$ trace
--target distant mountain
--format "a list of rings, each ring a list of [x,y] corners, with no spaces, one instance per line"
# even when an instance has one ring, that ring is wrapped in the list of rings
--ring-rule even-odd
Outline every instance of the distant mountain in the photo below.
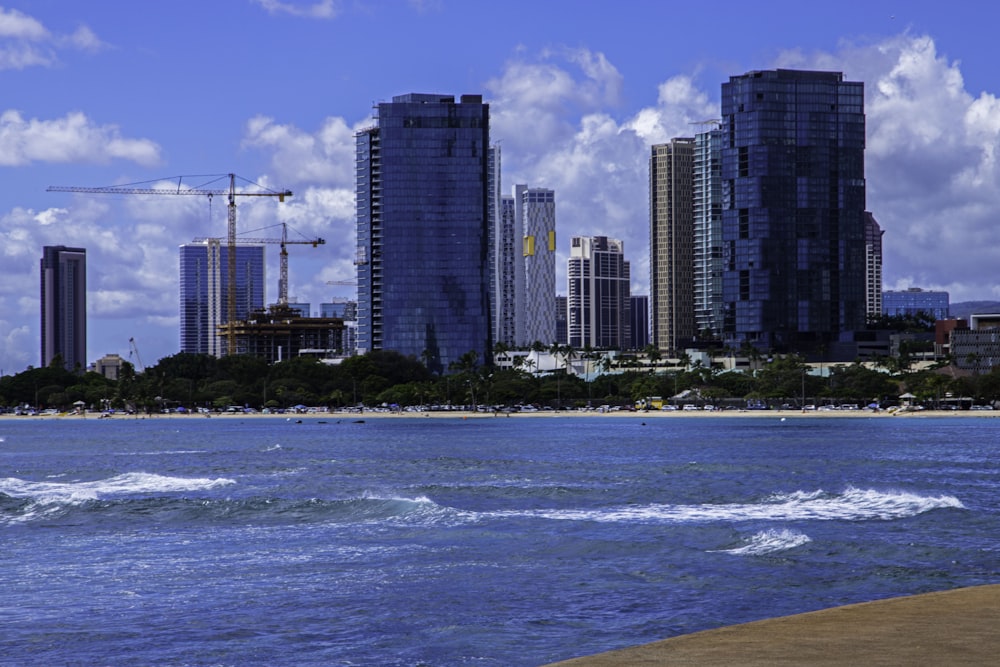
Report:
[[[976,313],[1000,313],[1000,301],[967,301],[963,302],[951,303],[949,307],[949,311],[952,318],[961,319],[968,319],[969,315]]]

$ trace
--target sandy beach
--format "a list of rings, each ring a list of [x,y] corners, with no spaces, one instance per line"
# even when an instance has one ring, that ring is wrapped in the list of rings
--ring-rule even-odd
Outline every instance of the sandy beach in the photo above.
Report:
[[[795,409],[690,411],[682,410],[617,411],[585,410],[540,410],[528,412],[491,412],[451,410],[431,411],[396,411],[373,409],[361,411],[338,410],[307,412],[263,413],[259,412],[239,413],[146,413],[129,414],[121,412],[109,414],[93,411],[21,416],[10,414],[0,414],[0,419],[13,419],[39,421],[54,419],[165,419],[192,420],[209,418],[228,419],[280,419],[284,420],[327,419],[422,418],[483,419],[508,418],[590,418],[679,419],[756,418],[767,419],[830,418],[1000,418],[1000,410],[923,410],[919,411],[861,410],[799,410]]]

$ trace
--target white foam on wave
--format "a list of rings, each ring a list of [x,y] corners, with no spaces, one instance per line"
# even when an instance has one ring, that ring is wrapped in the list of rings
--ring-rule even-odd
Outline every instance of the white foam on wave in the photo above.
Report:
[[[733,522],[746,521],[837,520],[859,521],[880,519],[886,520],[903,518],[942,508],[965,508],[955,496],[926,496],[900,491],[882,491],[850,487],[840,494],[828,494],[821,490],[812,492],[800,491],[784,494],[776,494],[755,503],[708,504],[690,505],[653,504],[595,509],[561,509],[503,512],[497,514],[512,516],[530,516],[559,520],[585,520],[601,522],[646,523],[699,523],[721,521]]]
[[[234,480],[223,478],[191,478],[171,477],[148,473],[127,473],[102,480],[75,482],[41,482],[29,481],[13,478],[0,479],[0,493],[19,498],[30,498],[41,504],[64,503],[75,504],[115,496],[148,493],[164,493],[205,490],[233,484]]]
[[[808,535],[791,529],[768,529],[757,533],[745,540],[745,545],[730,549],[720,550],[716,552],[734,555],[747,555],[756,556],[769,554],[787,550],[801,546],[812,541]]]

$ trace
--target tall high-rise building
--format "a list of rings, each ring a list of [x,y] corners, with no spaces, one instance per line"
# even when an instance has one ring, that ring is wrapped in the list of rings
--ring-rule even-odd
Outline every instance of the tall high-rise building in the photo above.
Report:
[[[631,320],[630,327],[630,341],[628,347],[633,350],[643,350],[649,343],[649,298],[645,295],[634,295],[630,297],[630,316]]]
[[[62,358],[63,365],[70,370],[86,368],[87,334],[86,291],[86,249],[61,246],[44,246],[41,260],[40,285],[41,307],[41,365],[46,368],[58,357]]]
[[[652,336],[654,345],[662,351],[676,351],[694,337],[694,298],[693,294],[694,268],[693,262],[694,250],[693,176],[695,140],[691,138],[674,138],[669,143],[653,145],[649,165],[650,191],[650,274],[652,309]]]
[[[555,295],[555,266],[556,244],[555,215],[555,196],[553,190],[516,185],[515,190],[515,204],[516,226],[521,230],[522,238],[521,249],[524,277],[521,283],[523,290],[518,296],[523,295],[518,305],[519,345],[526,346],[539,342],[549,346],[556,341],[555,315],[552,306],[552,300]]]
[[[205,242],[185,244],[179,247],[180,347],[182,352],[211,355],[221,357],[227,352],[224,338],[218,335],[218,326],[227,323],[228,265],[228,247],[215,239]],[[237,266],[236,281],[235,317],[238,321],[247,319],[254,310],[263,310],[265,301],[265,253],[263,245],[237,245],[235,249]]]
[[[723,320],[723,291],[722,286],[723,258],[722,226],[721,217],[722,207],[720,171],[721,167],[720,155],[722,132],[716,128],[696,135],[693,175],[693,237],[693,287],[695,334],[700,338],[715,340],[721,339]]]
[[[568,344],[574,348],[612,349],[617,350],[626,348],[630,342],[630,263],[625,260],[622,241],[601,236],[597,237],[572,237],[567,274],[568,283],[567,314]]]
[[[520,251],[521,234],[516,225],[516,214],[515,199],[513,195],[502,195],[499,202],[499,216],[494,233],[494,255],[492,264],[494,268],[493,300],[494,314],[494,341],[512,348],[519,344],[517,337],[517,318],[518,288],[523,292],[523,255]]]
[[[475,352],[480,363],[490,363],[492,336],[489,194],[489,107],[479,95],[463,95],[457,103],[453,96],[411,93],[378,105],[376,124],[356,134],[356,178],[358,305],[358,351],[391,350],[423,360],[431,371],[443,372],[469,352]]]
[[[818,352],[865,326],[865,124],[863,83],[846,81],[840,72],[773,70],[734,76],[722,86],[722,228],[724,248],[723,298],[725,306],[724,339],[732,346],[748,342],[762,350]]]
[[[492,336],[493,343],[502,342],[509,345],[513,343],[513,337],[508,341],[503,334],[504,328],[503,294],[508,276],[505,272],[510,257],[507,244],[513,247],[513,241],[504,237],[504,196],[502,192],[502,151],[500,145],[492,145],[487,150],[487,207],[489,256],[488,263],[490,268],[488,289],[493,310],[491,320],[493,329]]]
[[[568,345],[567,297],[564,295],[556,295],[554,304],[555,310],[556,334],[556,342],[561,345]]]
[[[877,317],[882,314],[883,264],[882,239],[884,232],[874,217],[871,212],[865,212],[865,237],[866,269],[865,273],[866,295],[866,315]]]

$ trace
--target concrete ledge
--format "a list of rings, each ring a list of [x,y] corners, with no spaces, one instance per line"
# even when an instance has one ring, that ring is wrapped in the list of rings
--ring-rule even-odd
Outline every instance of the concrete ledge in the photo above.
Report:
[[[995,665],[1000,658],[1000,585],[989,585],[857,604],[695,633],[645,645],[554,663],[560,667],[635,667],[675,665],[736,665],[758,667],[781,665],[950,665]]]

